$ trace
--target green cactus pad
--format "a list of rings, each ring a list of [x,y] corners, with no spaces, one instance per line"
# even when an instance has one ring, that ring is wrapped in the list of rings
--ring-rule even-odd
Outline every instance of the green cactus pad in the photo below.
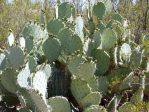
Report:
[[[113,13],[112,19],[118,21],[122,24],[124,20],[124,19],[120,14],[116,13],[114,15]]]
[[[21,88],[21,90],[20,88],[18,93],[22,95],[25,100],[26,104],[26,106],[34,112],[43,112],[41,111],[45,112],[49,112],[50,110],[47,106],[47,104],[45,102],[38,93],[32,90],[28,90],[24,89]]]
[[[95,48],[98,48],[100,46],[101,42],[101,36],[100,31],[95,31],[93,37],[94,44]]]
[[[35,71],[35,70],[37,63],[32,55],[31,57],[30,55],[29,60],[29,68],[31,73]]]
[[[50,97],[52,98],[48,99],[48,103],[51,107],[52,108],[52,112],[71,112],[71,110],[70,105],[68,101],[65,97],[59,96],[55,96],[57,97]]]
[[[112,28],[115,32],[116,33],[119,40],[122,41],[123,37],[122,36],[124,33],[124,29],[121,23],[117,21],[113,21],[112,24]]]
[[[55,19],[51,21],[47,24],[47,27],[48,33],[55,35],[57,35],[60,30],[64,27],[64,25],[61,20]]]
[[[48,33],[47,32],[47,31],[42,29],[39,25],[32,23],[28,25],[24,28],[24,29],[22,33],[23,33],[23,36],[24,38],[33,37],[34,42],[38,42],[39,40],[43,38],[47,38]]]
[[[137,112],[137,108],[133,103],[127,102],[125,103],[121,106],[119,108],[118,112]]]
[[[80,55],[76,55],[78,56],[74,56],[70,57],[70,58],[68,62],[68,68],[71,73],[72,74],[76,74],[76,72],[78,68],[81,63],[84,63],[85,59],[82,59],[84,58]]]
[[[65,18],[67,18],[72,17],[70,16],[75,14],[75,10],[73,5],[68,3],[69,2],[65,2],[61,4],[58,8],[58,17],[62,19]]]
[[[112,25],[114,20],[111,20],[107,23],[106,28],[111,28],[112,30]]]
[[[4,70],[3,74],[1,76],[1,82],[5,89],[6,89],[10,92],[15,94],[16,93],[18,88],[17,81],[17,74],[14,70],[10,69],[5,69],[7,70]]]
[[[33,43],[34,45],[33,38],[31,37],[29,37],[25,39],[25,45],[27,46],[25,46],[28,53],[33,49]]]
[[[55,38],[51,38],[49,37],[43,44],[42,49],[47,59],[51,62],[56,61],[54,60],[58,59],[59,56],[61,52],[61,46],[59,41]]]
[[[110,56],[104,51],[100,49],[97,49],[93,50],[91,54],[94,60],[97,60],[97,66],[96,69],[97,67],[96,74],[99,75],[103,74],[108,70],[110,63]]]
[[[106,29],[106,27],[104,23],[103,22],[99,22],[97,26],[99,29],[101,33]]]
[[[133,72],[131,72],[121,83],[119,88],[120,92],[121,90],[128,89],[131,85],[133,83],[138,83],[139,79],[138,81],[138,77],[135,77]]]
[[[83,49],[83,45],[81,40],[79,36],[75,35],[73,35],[73,33],[70,29],[66,28],[62,30],[61,30],[58,35],[58,39],[60,40],[62,47],[63,52],[64,50],[64,54],[69,55],[73,53],[78,50],[82,50]]]
[[[132,52],[130,59],[130,66],[132,69],[136,69],[139,68],[140,64],[141,66],[142,60],[142,53],[143,55],[142,51],[138,50],[139,49],[134,49]]]
[[[94,15],[98,17],[98,18],[102,20],[104,18],[106,10],[106,8],[104,4],[105,3],[99,2],[95,5],[94,4],[93,11]]]
[[[92,78],[93,77],[96,70],[96,64],[93,62],[86,62],[82,64],[80,64],[80,67],[79,65],[78,69],[74,75],[78,76],[87,81],[91,79],[89,78]]]
[[[131,69],[126,67],[120,67],[120,68],[110,71],[112,72],[108,75],[107,79],[108,77],[109,87],[110,88],[112,93],[115,92],[119,91],[119,87],[127,76],[128,76],[131,71]]]
[[[23,33],[23,37],[27,38],[30,37],[36,37],[37,33],[39,33],[40,28],[38,27],[36,26],[38,25],[36,25],[32,23],[28,25],[24,28]]]
[[[91,92],[91,90],[88,84],[86,84],[88,83],[83,80],[78,78],[79,79],[72,79],[71,87],[71,91],[76,100],[79,102],[87,95]]]
[[[101,41],[102,49],[107,50],[111,49],[112,47],[113,49],[117,41],[117,37],[115,32],[113,32],[115,31],[109,28],[108,28],[106,29],[105,29],[101,35]]]
[[[86,61],[86,63],[82,56],[77,56],[72,58],[68,64],[68,68],[72,74],[74,76],[78,78],[80,78],[86,81],[92,89],[92,91],[97,91],[98,89],[98,83],[97,85],[98,81],[96,80],[96,76],[95,78],[94,74],[96,70],[96,65],[95,63],[91,61],[91,62]]]
[[[99,83],[96,76],[95,75],[92,77],[89,78],[91,79],[86,80],[90,87],[91,87],[91,91],[94,92],[99,90],[98,85],[99,87]]]
[[[83,112],[107,112],[105,108],[103,106],[95,105],[91,105],[91,106],[86,108]]]
[[[88,107],[92,105],[96,105],[100,104],[102,96],[100,93],[101,92],[92,92],[90,93],[81,100],[81,103],[84,108]]]
[[[48,112],[49,112],[49,110],[46,104],[39,94],[34,91],[29,91],[29,94],[32,100],[33,102],[34,100],[34,105],[36,105],[36,107],[34,107],[36,111],[37,109],[37,112],[43,112],[41,111]]]
[[[7,57],[11,67],[16,70],[17,69],[24,64],[24,54],[22,50],[20,49],[22,48],[16,47],[12,48],[11,47],[8,51],[7,55],[5,56]]]
[[[98,87],[99,91],[104,95],[106,95],[108,91],[108,88],[109,84],[108,80],[106,76],[100,76],[98,80],[98,85],[99,83]]]
[[[100,0],[100,2],[103,2],[106,8],[106,12],[105,16],[107,16],[112,12],[113,6],[111,0]]]

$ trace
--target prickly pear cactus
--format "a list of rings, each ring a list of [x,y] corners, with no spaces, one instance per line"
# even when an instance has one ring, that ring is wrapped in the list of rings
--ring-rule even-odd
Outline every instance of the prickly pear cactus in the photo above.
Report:
[[[101,75],[105,73],[109,68],[110,64],[110,55],[109,57],[108,53],[101,49],[96,49],[94,50],[93,50],[91,54],[92,54],[93,60],[95,60],[96,61],[97,59],[97,66],[96,73],[97,75]]]
[[[87,83],[87,82],[84,81],[80,79],[73,79],[71,85],[71,90],[73,95],[78,102],[82,100],[86,95],[89,95],[87,94],[91,92],[91,89]]]
[[[106,8],[103,2],[98,2],[95,6],[94,4],[93,11],[94,15],[96,15],[99,19],[103,19],[105,15],[106,11]]]
[[[40,111],[50,112],[51,110],[50,106],[47,105],[47,104],[40,95],[40,94],[35,91],[30,89],[28,90],[22,88],[21,87],[17,93],[17,97],[18,96],[22,107],[23,106],[28,107],[26,108],[32,111],[33,111],[42,112]]]
[[[71,4],[67,2],[65,2],[61,4],[60,5],[58,8],[58,17],[62,19],[65,18],[63,19],[68,18],[73,14],[74,16],[75,11],[74,6]]]
[[[44,25],[34,21],[28,22],[23,29],[19,39],[14,39],[14,36],[11,31],[8,40],[8,47],[0,49],[0,96],[2,96],[2,102],[6,102],[7,107],[9,103],[13,103],[14,108],[19,103],[21,109],[18,111],[48,112],[108,112],[106,111],[115,112],[145,112],[149,110],[148,97],[148,80],[149,64],[148,60],[149,50],[149,37],[147,32],[143,37],[142,42],[136,44],[135,36],[134,29],[130,29],[132,26],[128,19],[123,17],[118,13],[113,13],[112,8],[112,0],[101,0],[93,5],[93,1],[88,0],[88,13],[89,17],[82,12],[81,14],[76,14],[74,5],[68,2],[64,2],[61,0],[57,0],[55,13],[56,17],[51,20],[41,21]],[[9,99],[15,99],[15,102],[10,101]],[[42,14],[43,19],[46,16]]]
[[[13,69],[7,68],[9,69],[4,70],[1,76],[1,82],[4,87],[10,92],[15,94],[17,91],[19,86],[17,84],[17,71],[16,73]]]
[[[55,19],[51,21],[47,24],[47,30],[50,34],[57,35],[60,30],[64,27],[64,23],[60,20],[59,19]],[[55,27],[56,26],[58,27]]]
[[[113,13],[112,19],[120,22],[121,23],[123,23],[124,19],[119,13],[115,13],[114,15]]]
[[[97,105],[93,105],[89,107],[84,110],[83,112],[107,112],[105,108],[101,106]]]
[[[54,112],[71,112],[71,108],[69,103],[67,99],[67,98],[61,96],[58,96],[54,97],[50,97],[52,98],[48,99],[48,103],[51,107],[51,111]]]
[[[127,103],[123,104],[120,108],[119,106],[119,112],[126,112],[131,111],[132,112],[136,112],[136,108],[137,108],[134,104],[126,102]]]
[[[15,48],[11,48],[9,49],[7,54],[6,55],[7,58],[9,62],[9,66],[11,66],[14,70],[19,69],[19,67],[23,65],[24,63],[24,54],[22,50],[18,47],[13,47]]]
[[[91,106],[92,105],[96,105],[100,104],[102,96],[100,93],[101,92],[92,92],[90,93],[81,100],[81,103],[84,108],[87,107]]]
[[[111,29],[105,29],[101,35],[101,45],[102,49],[107,50],[113,48],[117,41],[117,37],[115,32]]]
[[[72,55],[71,54],[78,50],[82,50],[83,45],[82,44],[81,38],[75,34],[74,33],[73,31],[68,28],[65,28],[61,30],[58,35],[58,39],[59,39],[61,43],[61,47],[64,53],[64,54],[68,55]]]
[[[25,39],[28,38],[32,37],[34,39],[34,43],[36,43],[40,40],[44,38],[47,38],[48,34],[47,31],[42,28],[39,24],[32,22],[31,22],[24,28],[23,32],[23,36]]]
[[[43,44],[42,49],[45,55],[50,62],[52,62],[56,60],[59,56],[61,51],[61,46],[59,40],[58,40],[55,38],[48,38]],[[52,50],[55,49],[55,51]]]

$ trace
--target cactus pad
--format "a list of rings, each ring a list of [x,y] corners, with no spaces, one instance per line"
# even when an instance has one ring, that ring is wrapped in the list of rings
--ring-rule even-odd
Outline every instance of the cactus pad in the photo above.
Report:
[[[106,9],[105,5],[103,4],[105,3],[99,2],[95,5],[94,4],[93,11],[94,15],[96,15],[99,19],[103,19],[105,15]]]
[[[78,102],[80,101],[87,95],[91,92],[91,90],[88,84],[86,84],[88,83],[80,79],[72,79],[71,87],[71,91],[73,95]]]
[[[88,107],[92,105],[99,105],[101,101],[102,95],[101,96],[100,92],[92,92],[90,93],[81,100],[81,103],[84,108]]]
[[[64,24],[62,23],[63,22],[57,19],[51,21],[47,24],[47,28],[48,32],[54,35],[57,35],[60,30],[64,27]],[[55,28],[55,26],[56,26],[56,27]]]
[[[76,56],[73,56],[69,58],[68,67],[69,71],[73,74],[76,74],[76,71],[81,63],[82,63],[86,60],[80,55]]]
[[[131,85],[133,83],[138,83],[138,78],[134,76],[134,72],[131,72],[122,82],[119,88],[121,90],[119,91],[126,89],[128,89]]]
[[[25,45],[27,46],[25,46],[28,53],[33,49],[33,43],[34,45],[33,38],[31,37],[29,37],[25,39]]]
[[[29,24],[24,28],[23,33],[23,37],[26,38],[33,37],[34,42],[38,42],[40,39],[45,38],[46,38],[48,34],[47,31],[42,29],[39,25],[32,23]]]
[[[97,105],[91,105],[91,106],[86,108],[83,112],[107,112],[105,108],[101,106]]]
[[[100,46],[101,42],[101,36],[100,31],[95,31],[93,36],[94,44],[95,44],[95,48],[98,48]]]
[[[51,106],[52,110],[52,112],[71,112],[71,110],[70,105],[68,101],[65,97],[59,96],[55,96],[57,97],[52,97],[48,100],[48,104]]]
[[[73,5],[68,3],[69,2],[65,2],[61,4],[58,8],[58,17],[62,19],[64,18],[68,18],[72,16],[70,15],[74,15],[74,10],[75,12],[74,7]]]
[[[16,70],[17,69],[22,65],[24,64],[24,54],[22,50],[20,49],[22,48],[15,47],[14,48],[10,48],[7,55],[6,55],[9,61],[11,67]]]
[[[45,55],[50,62],[52,62],[56,60],[56,58],[57,60],[61,52],[61,46],[59,41],[55,38],[48,38],[43,44],[42,49]]]
[[[34,72],[37,64],[37,62],[36,62],[34,57],[32,56],[30,56],[29,59],[29,68],[31,73]]]
[[[43,112],[41,111],[47,112],[51,112],[50,109],[51,108],[48,108],[46,103],[41,97],[38,93],[32,90],[28,90],[24,89],[20,88],[22,89],[19,89],[18,96],[20,93],[25,101],[27,108],[32,110],[34,112]]]
[[[100,2],[103,2],[106,8],[106,12],[105,16],[108,16],[111,12],[113,8],[112,1],[110,0],[100,0]]]
[[[142,54],[143,54],[141,50],[136,48],[136,50],[135,48],[132,52],[131,58],[130,56],[130,60],[131,64],[130,62],[130,66],[132,69],[136,69],[139,68],[140,64],[141,66],[142,60]]]
[[[94,75],[93,77],[89,77],[91,78],[86,80],[90,87],[91,87],[91,91],[94,92],[99,90],[98,85],[99,87],[99,83],[96,76]]]
[[[63,52],[64,50],[64,54],[69,55],[73,53],[78,50],[82,50],[83,49],[83,45],[81,40],[80,37],[76,36],[78,35],[73,35],[73,33],[70,29],[66,28],[62,30],[61,30],[58,35],[58,39],[60,40],[62,47]]]
[[[5,88],[6,89],[10,92],[15,94],[16,93],[18,88],[17,81],[17,74],[14,70],[10,69],[5,69],[7,70],[4,70],[3,74],[1,76],[1,82],[2,84]]]
[[[89,78],[92,78],[93,77],[96,70],[96,64],[93,62],[86,62],[82,64],[80,64],[80,67],[79,65],[78,69],[74,75],[78,76],[87,81],[91,79]]]
[[[106,95],[108,91],[108,88],[109,84],[108,80],[106,76],[100,76],[98,80],[99,85],[98,86],[99,91],[104,95]]]
[[[110,56],[104,51],[100,49],[95,49],[97,50],[93,50],[92,53],[91,53],[94,60],[97,60],[97,66],[96,69],[97,67],[96,74],[99,75],[103,74],[108,70],[110,63]]]
[[[112,16],[112,19],[120,22],[121,23],[123,23],[124,19],[120,14],[116,13]]]
[[[137,107],[132,103],[127,102],[125,103],[121,106],[119,108],[118,112],[136,112],[137,111]]]
[[[101,35],[101,43],[102,49],[107,50],[111,49],[112,47],[113,49],[117,41],[117,37],[115,32],[113,32],[115,31],[109,28],[108,28],[106,29],[105,29]]]

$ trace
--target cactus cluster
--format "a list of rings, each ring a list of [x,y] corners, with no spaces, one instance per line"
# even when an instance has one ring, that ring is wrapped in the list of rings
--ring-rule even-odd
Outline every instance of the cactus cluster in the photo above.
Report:
[[[149,94],[148,81],[149,66],[148,61],[148,34],[144,36],[141,45],[136,44],[131,33],[127,23],[127,20],[118,13],[114,14],[112,13],[112,4],[110,0],[102,0],[89,9],[90,17],[85,20],[83,16],[75,14],[75,8],[73,4],[66,2],[57,5],[56,17],[52,20],[43,25],[35,21],[28,22],[24,28],[19,39],[19,45],[16,40],[14,42],[10,42],[13,33],[8,38],[9,45],[0,55],[0,90],[3,101],[7,98],[13,98],[8,94],[13,94],[21,106],[19,110],[21,112],[75,112],[129,112],[127,111],[136,112],[144,112],[149,111],[149,98],[145,102],[144,97]],[[72,21],[68,20],[72,17]]]

